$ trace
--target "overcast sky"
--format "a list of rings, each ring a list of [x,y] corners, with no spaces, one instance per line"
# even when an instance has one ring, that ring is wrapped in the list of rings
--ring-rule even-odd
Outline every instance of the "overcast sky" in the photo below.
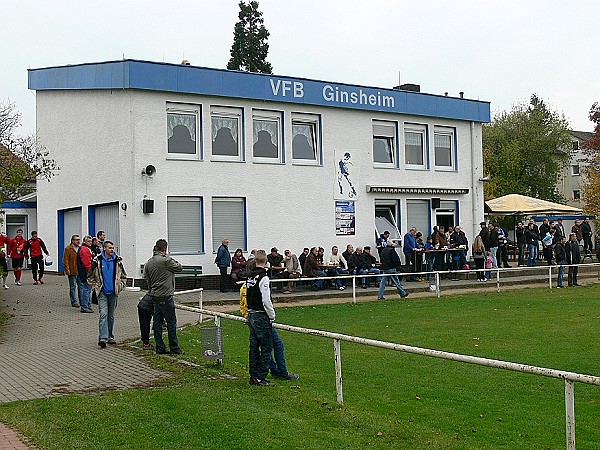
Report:
[[[600,34],[598,30],[600,2],[592,0],[433,0],[429,1],[383,0],[305,0],[301,1],[261,0],[259,6],[270,34],[268,59],[275,74],[386,88],[402,83],[420,83],[422,92],[455,96],[463,90],[466,98],[490,101],[493,114],[511,108],[514,103],[527,102],[532,93],[537,93],[555,110],[564,114],[574,130],[593,131],[588,115],[591,105],[600,99]],[[218,68],[226,68],[239,8],[237,0],[110,0],[96,1],[54,0],[0,0],[2,27],[0,38],[0,101],[12,101],[23,115],[22,133],[35,131],[35,93],[27,89],[27,69],[69,64],[115,60],[126,58],[179,63],[185,58],[193,65]]]

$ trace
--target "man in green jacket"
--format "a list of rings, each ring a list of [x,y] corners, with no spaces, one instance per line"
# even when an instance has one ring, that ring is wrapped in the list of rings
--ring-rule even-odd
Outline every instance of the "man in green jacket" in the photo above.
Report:
[[[154,305],[154,313],[153,326],[155,342],[155,350],[157,354],[163,354],[167,353],[165,344],[162,335],[162,331],[163,317],[166,321],[167,327],[170,353],[175,354],[184,354],[179,346],[176,331],[177,323],[173,298],[175,290],[175,273],[183,271],[180,263],[168,255],[167,250],[167,241],[163,239],[159,239],[155,244],[153,256],[148,260],[144,266],[144,278],[148,287],[148,294],[152,297]]]

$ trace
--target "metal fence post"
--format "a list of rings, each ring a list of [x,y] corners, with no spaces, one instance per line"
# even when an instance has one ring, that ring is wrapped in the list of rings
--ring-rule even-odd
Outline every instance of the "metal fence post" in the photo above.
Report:
[[[343,397],[342,374],[341,356],[340,339],[334,339],[334,347],[335,369],[337,401],[338,404],[343,404]]]
[[[566,418],[566,442],[568,450],[575,450],[576,447],[575,442],[575,414],[574,407],[575,409],[574,394],[574,382],[571,380],[565,379],[565,396]]]
[[[438,272],[435,273],[436,286],[436,290],[437,298],[440,298],[440,273]]]
[[[500,268],[496,269],[497,287],[497,292],[500,292]]]
[[[356,275],[353,275],[352,280],[352,298],[353,304],[356,304]]]
[[[548,267],[549,271],[548,277],[549,281],[549,288],[552,289],[552,266],[550,266]]]

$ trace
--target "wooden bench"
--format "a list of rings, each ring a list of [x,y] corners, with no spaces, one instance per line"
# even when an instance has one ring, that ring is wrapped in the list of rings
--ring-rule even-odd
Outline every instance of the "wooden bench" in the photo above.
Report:
[[[175,273],[176,283],[176,288],[181,289],[193,289],[201,287],[202,281],[202,266],[182,265],[182,272]],[[140,265],[141,273],[143,274],[144,264]]]

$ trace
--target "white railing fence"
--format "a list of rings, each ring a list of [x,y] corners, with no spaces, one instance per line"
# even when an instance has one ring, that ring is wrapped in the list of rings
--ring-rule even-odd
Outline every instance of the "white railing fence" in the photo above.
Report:
[[[443,276],[450,276],[457,277],[463,275],[467,278],[471,274],[475,274],[478,272],[490,272],[494,274],[496,284],[497,292],[501,292],[501,274],[505,274],[513,272],[522,272],[526,277],[528,272],[538,271],[545,268],[548,272],[548,285],[551,290],[553,287],[553,281],[558,275],[559,265],[546,266],[523,267],[504,268],[479,269],[436,271],[412,272],[399,272],[395,274],[363,274],[330,276],[314,278],[303,277],[294,279],[280,278],[274,278],[270,280],[272,284],[296,283],[335,280],[339,279],[344,280],[351,280],[352,295],[353,303],[356,303],[356,291],[357,279],[360,280],[364,278],[370,279],[382,277],[399,276],[417,276],[429,278],[429,284],[431,292],[436,294],[438,298],[441,296],[442,286],[441,281]],[[564,274],[562,278],[567,278],[569,267],[587,268],[592,267],[598,267],[598,280],[600,280],[600,263],[588,263],[582,264],[563,265]],[[236,284],[244,283],[242,280]]]
[[[273,328],[333,339],[334,345],[335,379],[337,398],[338,403],[343,403],[343,390],[341,352],[341,341],[345,341],[425,356],[502,369],[561,379],[565,380],[566,437],[567,450],[575,449],[575,435],[574,382],[586,383],[600,386],[600,377],[529,365],[435,350],[411,346],[331,332],[276,323],[272,323]],[[242,322],[248,322],[244,317],[218,312],[205,309],[176,304],[176,308],[215,317],[215,324],[219,326],[221,318]]]

